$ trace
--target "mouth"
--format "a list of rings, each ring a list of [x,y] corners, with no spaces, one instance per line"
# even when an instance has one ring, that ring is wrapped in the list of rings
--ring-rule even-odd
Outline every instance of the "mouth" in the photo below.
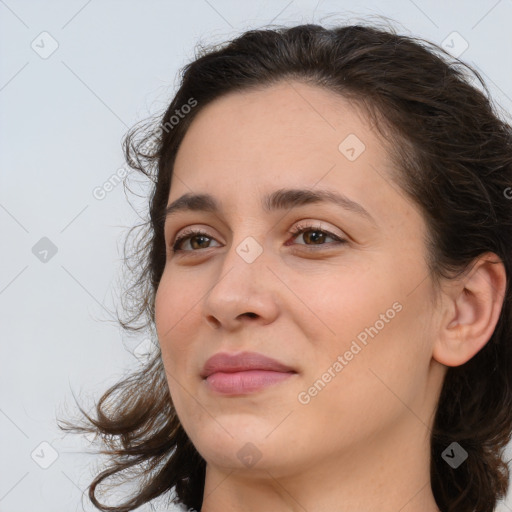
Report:
[[[210,390],[221,394],[236,395],[251,393],[258,391],[281,382],[296,374],[296,372],[282,372],[263,370],[248,370],[237,372],[216,372],[204,378]]]
[[[207,361],[203,368],[201,376],[210,391],[226,395],[241,395],[258,391],[282,382],[297,374],[293,368],[281,362],[258,353],[250,352],[240,353],[217,353]]]

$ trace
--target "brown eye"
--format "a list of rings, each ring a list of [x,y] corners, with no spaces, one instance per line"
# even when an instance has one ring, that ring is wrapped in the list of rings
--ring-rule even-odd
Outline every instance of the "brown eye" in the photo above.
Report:
[[[199,230],[191,230],[184,233],[177,237],[175,241],[172,245],[172,251],[176,253],[181,251],[186,252],[191,252],[190,250],[186,250],[181,248],[182,243],[190,239],[190,244],[193,253],[197,249],[205,249],[210,247],[205,244],[209,241],[214,240],[209,234],[203,231]]]
[[[291,234],[296,237],[302,234],[306,235],[302,238],[306,243],[298,245],[314,246],[331,245],[324,243],[326,238],[330,238],[334,239],[337,243],[347,243],[347,240],[345,240],[336,235],[317,226],[309,226],[301,225],[296,227],[294,231],[293,230]]]

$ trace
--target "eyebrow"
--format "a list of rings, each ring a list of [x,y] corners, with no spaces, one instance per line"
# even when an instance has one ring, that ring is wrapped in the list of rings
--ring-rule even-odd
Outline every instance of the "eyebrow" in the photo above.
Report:
[[[343,194],[329,190],[291,189],[279,189],[263,197],[262,202],[262,207],[265,212],[269,213],[277,210],[297,208],[304,205],[322,203],[331,203],[340,206],[346,210],[357,214],[376,224],[375,220],[363,206],[347,197]],[[179,212],[188,211],[201,211],[205,212],[218,213],[221,209],[219,204],[215,198],[209,194],[197,194],[187,193],[182,196],[167,206],[164,212],[164,221]]]

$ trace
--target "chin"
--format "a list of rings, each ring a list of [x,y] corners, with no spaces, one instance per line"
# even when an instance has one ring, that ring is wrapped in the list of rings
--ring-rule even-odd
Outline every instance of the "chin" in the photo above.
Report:
[[[207,422],[203,422],[203,428],[190,437],[195,447],[204,459],[217,465],[236,469],[256,467],[260,468],[271,462],[271,458],[278,456],[278,452],[284,445],[286,438],[290,439],[284,426],[276,427],[282,419],[270,422],[261,418],[234,414],[229,416],[225,415],[218,417],[216,422],[211,419]]]

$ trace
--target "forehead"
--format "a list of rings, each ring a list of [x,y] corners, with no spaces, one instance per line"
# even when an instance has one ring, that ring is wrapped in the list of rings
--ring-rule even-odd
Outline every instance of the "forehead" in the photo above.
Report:
[[[186,172],[190,180],[198,174],[203,182],[214,174],[218,178],[236,178],[243,175],[244,180],[254,178],[261,182],[268,175],[273,177],[290,175],[298,179],[302,171],[317,169],[316,176],[325,173],[332,165],[337,165],[337,171],[363,169],[358,163],[359,157],[367,161],[371,156],[383,163],[388,158],[377,135],[370,130],[363,116],[352,102],[330,91],[317,87],[296,82],[285,82],[265,88],[232,93],[215,100],[200,110],[188,130],[180,146],[175,162],[175,172]],[[340,145],[345,142],[347,153],[340,152]],[[357,179],[361,172],[353,173],[352,178]],[[355,154],[351,154],[350,146],[354,146]]]
[[[232,202],[234,193],[242,202],[281,188],[326,188],[337,191],[364,205],[374,217],[384,218],[402,214],[415,207],[390,179],[391,160],[379,135],[371,126],[366,117],[354,102],[326,89],[297,82],[284,82],[261,89],[231,93],[215,100],[199,111],[183,139],[175,161],[174,172],[177,176],[172,182],[169,204],[185,193],[209,193],[216,196],[220,202]]]
[[[322,88],[295,82],[284,82],[259,89],[230,93],[215,100],[200,110],[189,128],[178,154],[178,164],[181,154],[186,152],[190,145],[200,142],[202,147],[209,150],[213,156],[250,162],[266,158],[299,159],[312,155],[316,158],[322,157],[325,161],[340,157],[339,144],[350,134],[354,141],[359,139],[358,149],[371,146],[376,149],[381,146],[378,136],[371,131],[365,118],[355,102]],[[186,155],[188,160],[192,157],[202,158],[205,154]]]

